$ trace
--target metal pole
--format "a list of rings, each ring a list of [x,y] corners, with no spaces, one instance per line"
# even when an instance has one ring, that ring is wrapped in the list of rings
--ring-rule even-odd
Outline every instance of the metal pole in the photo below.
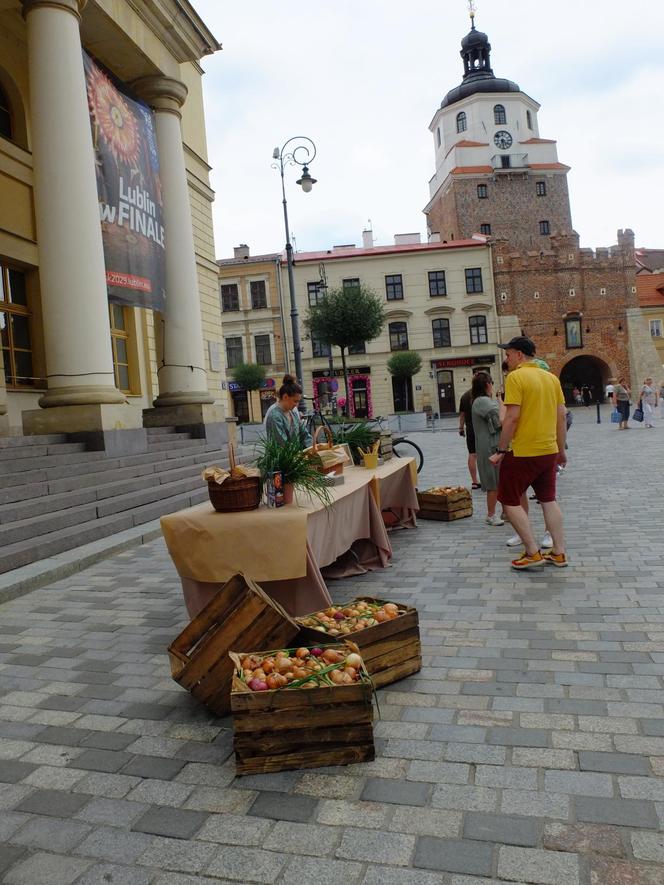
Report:
[[[596,405],[597,412],[597,416],[596,423],[599,424],[601,423],[601,420],[600,403],[598,398]]]
[[[282,198],[286,238],[286,250],[289,290],[291,326],[292,331],[295,374],[298,381],[301,385],[303,381],[301,342],[299,327],[299,317],[296,300],[293,267],[293,251],[290,236],[284,178],[283,157],[280,157],[280,169],[282,185]]]

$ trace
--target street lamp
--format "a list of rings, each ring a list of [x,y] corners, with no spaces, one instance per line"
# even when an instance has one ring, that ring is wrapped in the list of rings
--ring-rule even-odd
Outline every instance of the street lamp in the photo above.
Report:
[[[316,154],[316,147],[312,140],[303,136],[295,136],[285,142],[280,150],[277,146],[273,152],[273,159],[279,162],[271,164],[280,171],[282,188],[282,199],[286,238],[286,249],[290,304],[290,309],[296,377],[301,384],[303,380],[302,359],[302,353],[293,270],[293,255],[287,209],[284,176],[284,166],[296,164],[302,166],[302,174],[296,183],[301,186],[305,193],[309,193],[317,180],[310,176],[308,164],[312,162]]]

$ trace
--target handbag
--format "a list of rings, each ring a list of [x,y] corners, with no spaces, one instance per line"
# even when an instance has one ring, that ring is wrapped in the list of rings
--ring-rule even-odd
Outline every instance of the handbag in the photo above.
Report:
[[[621,414],[617,408],[614,408],[611,413],[610,419],[612,423],[621,423],[622,419]]]
[[[642,402],[640,399],[637,407],[636,407],[632,416],[632,419],[638,422],[643,422],[644,418],[644,415],[642,407]]]

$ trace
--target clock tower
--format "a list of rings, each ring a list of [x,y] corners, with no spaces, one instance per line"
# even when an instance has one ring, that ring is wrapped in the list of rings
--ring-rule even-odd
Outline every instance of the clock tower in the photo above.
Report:
[[[528,250],[548,249],[550,234],[571,234],[572,227],[567,178],[569,167],[559,162],[555,141],[540,137],[537,117],[540,105],[511,80],[496,77],[491,66],[489,38],[475,28],[474,9],[471,3],[471,30],[462,40],[460,53],[463,63],[463,81],[445,96],[429,127],[433,135],[436,171],[430,182],[430,200],[425,209],[429,234],[450,241],[479,233],[507,239],[513,248]]]

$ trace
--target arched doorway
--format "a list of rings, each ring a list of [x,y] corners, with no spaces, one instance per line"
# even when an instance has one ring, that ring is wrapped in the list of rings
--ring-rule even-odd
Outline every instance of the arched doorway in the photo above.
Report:
[[[579,356],[570,360],[563,368],[560,374],[560,380],[567,403],[570,404],[574,402],[572,391],[575,387],[581,389],[585,386],[590,388],[593,402],[604,402],[604,391],[611,373],[610,367],[601,359],[593,356]]]

